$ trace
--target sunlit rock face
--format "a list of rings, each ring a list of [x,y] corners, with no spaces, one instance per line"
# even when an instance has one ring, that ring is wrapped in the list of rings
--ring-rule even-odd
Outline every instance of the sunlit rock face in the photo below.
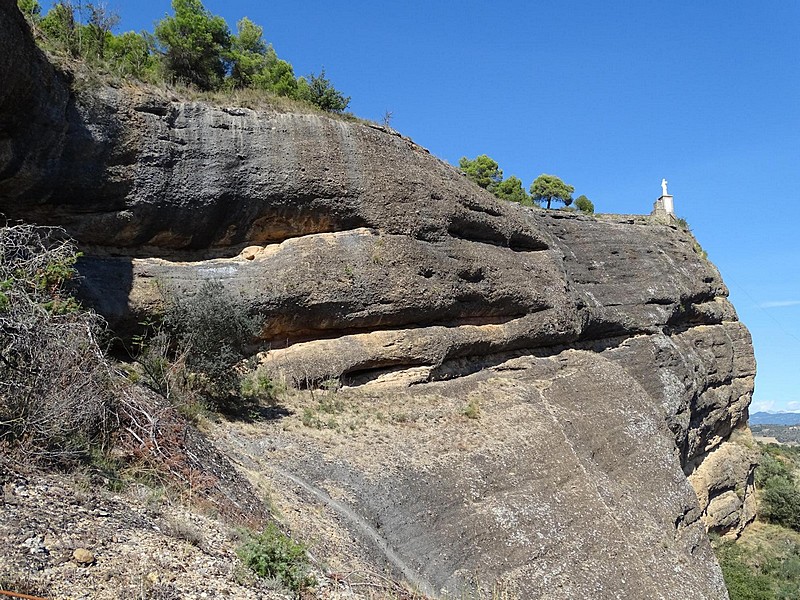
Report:
[[[501,584],[522,598],[726,598],[721,576],[704,530],[734,535],[753,517],[752,458],[746,422],[755,370],[750,334],[738,320],[718,271],[698,251],[693,237],[683,229],[630,216],[587,217],[564,211],[543,211],[498,201],[410,140],[377,126],[325,116],[192,103],[139,87],[70,89],[69,76],[59,73],[35,48],[12,1],[1,0],[0,19],[0,211],[10,218],[63,226],[84,248],[82,294],[123,337],[163,305],[163,294],[193,294],[204,281],[218,281],[262,323],[258,359],[274,375],[302,388],[336,379],[345,386],[342,397],[366,410],[372,397],[390,398],[416,418],[390,426],[379,441],[355,434],[331,444],[304,429],[263,431],[275,448],[273,465],[321,489],[342,489],[348,509],[374,525],[394,554],[388,564],[433,594]],[[459,407],[472,399],[480,418],[466,418]],[[369,536],[345,520],[337,525],[357,537]],[[372,559],[382,568],[386,553],[377,548]]]

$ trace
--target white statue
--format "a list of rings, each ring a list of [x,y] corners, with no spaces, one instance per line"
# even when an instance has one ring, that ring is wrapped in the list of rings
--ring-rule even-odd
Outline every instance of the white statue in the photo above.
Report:
[[[667,187],[667,183],[668,183],[666,179],[662,178],[661,186],[662,188],[662,196],[667,196],[668,194]]]

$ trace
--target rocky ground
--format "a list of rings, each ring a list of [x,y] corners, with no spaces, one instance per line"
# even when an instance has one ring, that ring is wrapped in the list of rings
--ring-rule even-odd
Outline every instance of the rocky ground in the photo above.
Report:
[[[243,531],[188,505],[189,497],[177,497],[163,489],[133,484],[120,491],[113,491],[83,475],[32,474],[7,476],[2,489],[0,519],[0,539],[4,540],[0,561],[0,589],[52,599],[203,599],[208,598],[277,599],[294,597],[275,581],[259,579],[241,563],[235,552],[242,542]],[[403,588],[380,574],[367,571],[332,573],[316,561],[312,571],[319,584],[302,597],[334,599],[363,598],[410,598]]]

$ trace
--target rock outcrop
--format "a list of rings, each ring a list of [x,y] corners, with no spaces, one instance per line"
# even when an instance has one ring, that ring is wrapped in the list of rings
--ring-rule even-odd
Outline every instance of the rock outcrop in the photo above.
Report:
[[[703,256],[688,231],[633,216],[589,217],[499,202],[408,139],[377,126],[319,115],[211,106],[140,88],[70,90],[69,81],[38,52],[10,0],[0,3],[0,113],[0,211],[10,218],[64,226],[82,245],[83,294],[123,336],[160,307],[163,293],[191,294],[206,280],[219,281],[262,322],[260,358],[266,369],[303,389],[336,379],[344,412],[386,402],[414,420],[397,419],[375,439],[358,429],[331,442],[311,424],[285,430],[271,423],[245,443],[232,432],[222,440],[241,461],[258,461],[259,448],[272,448],[271,462],[260,466],[336,500],[332,515],[393,567],[433,595],[497,583],[522,598],[726,598],[726,592],[704,530],[735,534],[752,518],[752,454],[746,422],[755,369],[749,333],[737,318],[719,273]],[[369,523],[383,542],[371,547],[369,531],[357,523]],[[461,414],[471,401],[477,420]]]

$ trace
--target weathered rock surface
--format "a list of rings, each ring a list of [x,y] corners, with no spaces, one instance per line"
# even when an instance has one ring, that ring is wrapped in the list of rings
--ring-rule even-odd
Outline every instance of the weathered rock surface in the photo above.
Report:
[[[4,478],[0,493],[0,535],[4,543],[0,555],[0,578],[3,590],[52,599],[89,598],[100,600],[131,600],[144,597],[193,599],[231,597],[251,600],[287,600],[288,595],[270,591],[269,586],[242,571],[235,551],[239,543],[232,529],[212,518],[186,509],[159,490],[138,486],[116,494],[102,487],[92,487],[79,478],[59,475]]]
[[[747,446],[746,422],[755,369],[749,333],[737,319],[718,271],[699,253],[689,232],[636,217],[591,217],[535,210],[495,200],[411,141],[373,126],[311,114],[290,114],[187,102],[139,89],[101,89],[75,94],[35,50],[9,0],[0,0],[0,75],[11,84],[0,89],[0,211],[12,218],[64,226],[83,246],[84,295],[123,336],[163,303],[162,293],[192,294],[204,280],[220,281],[263,322],[261,360],[274,374],[305,388],[333,378],[348,386],[340,401],[364,411],[384,398],[416,418],[411,427],[401,418],[376,439],[358,428],[330,439],[317,435],[320,429],[340,429],[298,414],[320,408],[293,400],[288,432],[273,422],[245,440],[233,430],[220,438],[231,454],[280,478],[287,473],[323,495],[344,490],[332,517],[370,545],[366,522],[384,541],[373,548],[377,562],[390,555],[390,566],[433,593],[498,582],[522,598],[726,598],[726,593],[703,528],[735,533],[752,517],[752,453]],[[468,397],[481,407],[480,419],[467,419],[461,413]],[[274,449],[274,462],[258,463],[258,443]]]

